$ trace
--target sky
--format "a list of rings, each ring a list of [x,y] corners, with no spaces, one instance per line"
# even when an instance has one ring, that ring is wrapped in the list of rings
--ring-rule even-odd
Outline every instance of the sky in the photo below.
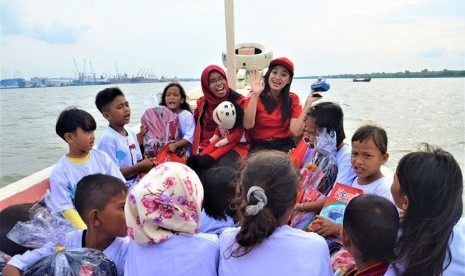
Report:
[[[211,64],[222,65],[221,53],[226,50],[225,5],[223,0],[133,0],[129,1],[111,0],[0,0],[1,6],[1,78],[21,77],[28,79],[32,77],[76,77],[77,71],[90,74],[92,68],[97,75],[113,75],[126,73],[131,76],[144,72],[160,77],[199,78],[203,68]],[[289,57],[295,64],[295,76],[325,75],[352,73],[393,72],[431,70],[465,70],[465,1],[461,0],[315,0],[235,0],[234,8],[235,43],[253,42],[261,44],[272,50],[274,57]]]

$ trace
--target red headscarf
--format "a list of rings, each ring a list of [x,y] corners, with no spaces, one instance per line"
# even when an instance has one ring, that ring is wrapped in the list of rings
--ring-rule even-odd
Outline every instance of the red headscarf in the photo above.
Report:
[[[227,79],[226,74],[222,68],[216,65],[210,65],[205,68],[202,73],[201,78],[201,85],[203,93],[207,103],[207,107],[205,111],[204,118],[203,126],[201,132],[201,141],[207,140],[211,138],[217,125],[213,119],[213,110],[222,102],[229,99],[231,91],[229,87]],[[210,88],[209,80],[209,76],[214,70],[223,76],[226,82],[225,86],[226,94],[223,98],[219,98],[214,95]],[[212,129],[213,124],[215,126]]]

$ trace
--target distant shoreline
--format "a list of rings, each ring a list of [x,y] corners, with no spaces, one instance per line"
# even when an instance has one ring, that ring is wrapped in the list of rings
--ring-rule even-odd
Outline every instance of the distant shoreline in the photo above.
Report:
[[[384,72],[380,73],[368,73],[346,74],[327,75],[324,77],[333,79],[342,78],[346,78],[350,79],[357,78],[362,78],[371,77],[372,79],[377,78],[440,78],[461,77],[465,77],[465,70],[451,70],[445,69],[441,71],[429,71],[425,69],[419,72],[411,72],[407,70],[403,72],[389,73]],[[312,79],[320,77],[318,76],[303,76],[299,77],[293,77],[296,79]]]
[[[77,80],[73,80],[72,78],[34,78],[27,82],[24,78],[6,79],[2,79],[2,84],[0,85],[0,89],[31,88],[73,86],[102,85],[116,85],[120,83],[133,83],[128,78],[127,81],[110,83],[106,82],[96,82],[95,76],[92,82],[88,83],[86,82],[82,82],[81,79]],[[367,73],[347,74],[325,75],[324,77],[328,79],[344,79],[367,78],[375,79],[386,78],[456,78],[465,77],[465,70],[451,70],[445,69],[441,71],[429,71],[425,69],[419,72],[411,72],[407,70],[403,72],[389,73],[381,72],[383,73]],[[200,81],[200,79],[194,78],[181,78],[158,80],[144,79],[143,77],[141,82],[137,77],[138,81],[134,83],[170,82],[172,81],[177,82],[185,82]],[[294,79],[315,79],[321,76],[294,76]],[[39,81],[45,83],[44,85],[39,85]]]

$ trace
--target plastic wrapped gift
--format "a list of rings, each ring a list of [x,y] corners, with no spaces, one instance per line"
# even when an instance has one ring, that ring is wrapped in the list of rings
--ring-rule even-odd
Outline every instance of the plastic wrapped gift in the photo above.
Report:
[[[32,275],[45,275],[68,276],[85,276],[89,275],[96,276],[104,276],[117,275],[116,265],[101,252],[97,250],[88,248],[79,248],[81,249],[76,249],[61,251],[46,257],[37,262],[24,272],[23,276]]]

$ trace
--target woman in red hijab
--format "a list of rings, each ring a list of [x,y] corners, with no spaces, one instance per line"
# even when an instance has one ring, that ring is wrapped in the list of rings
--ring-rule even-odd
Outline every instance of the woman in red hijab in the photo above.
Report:
[[[201,77],[201,85],[204,96],[197,100],[197,107],[193,114],[196,122],[196,126],[192,151],[192,155],[187,161],[187,165],[191,167],[198,172],[199,171],[207,169],[217,163],[218,166],[235,166],[238,160],[247,156],[249,148],[249,143],[229,144],[220,148],[211,154],[201,154],[202,149],[206,148],[210,143],[209,139],[213,136],[217,125],[213,118],[213,111],[221,102],[226,101],[234,102],[244,109],[245,100],[244,96],[229,88],[227,78],[223,69],[216,65],[210,65],[203,70]]]

